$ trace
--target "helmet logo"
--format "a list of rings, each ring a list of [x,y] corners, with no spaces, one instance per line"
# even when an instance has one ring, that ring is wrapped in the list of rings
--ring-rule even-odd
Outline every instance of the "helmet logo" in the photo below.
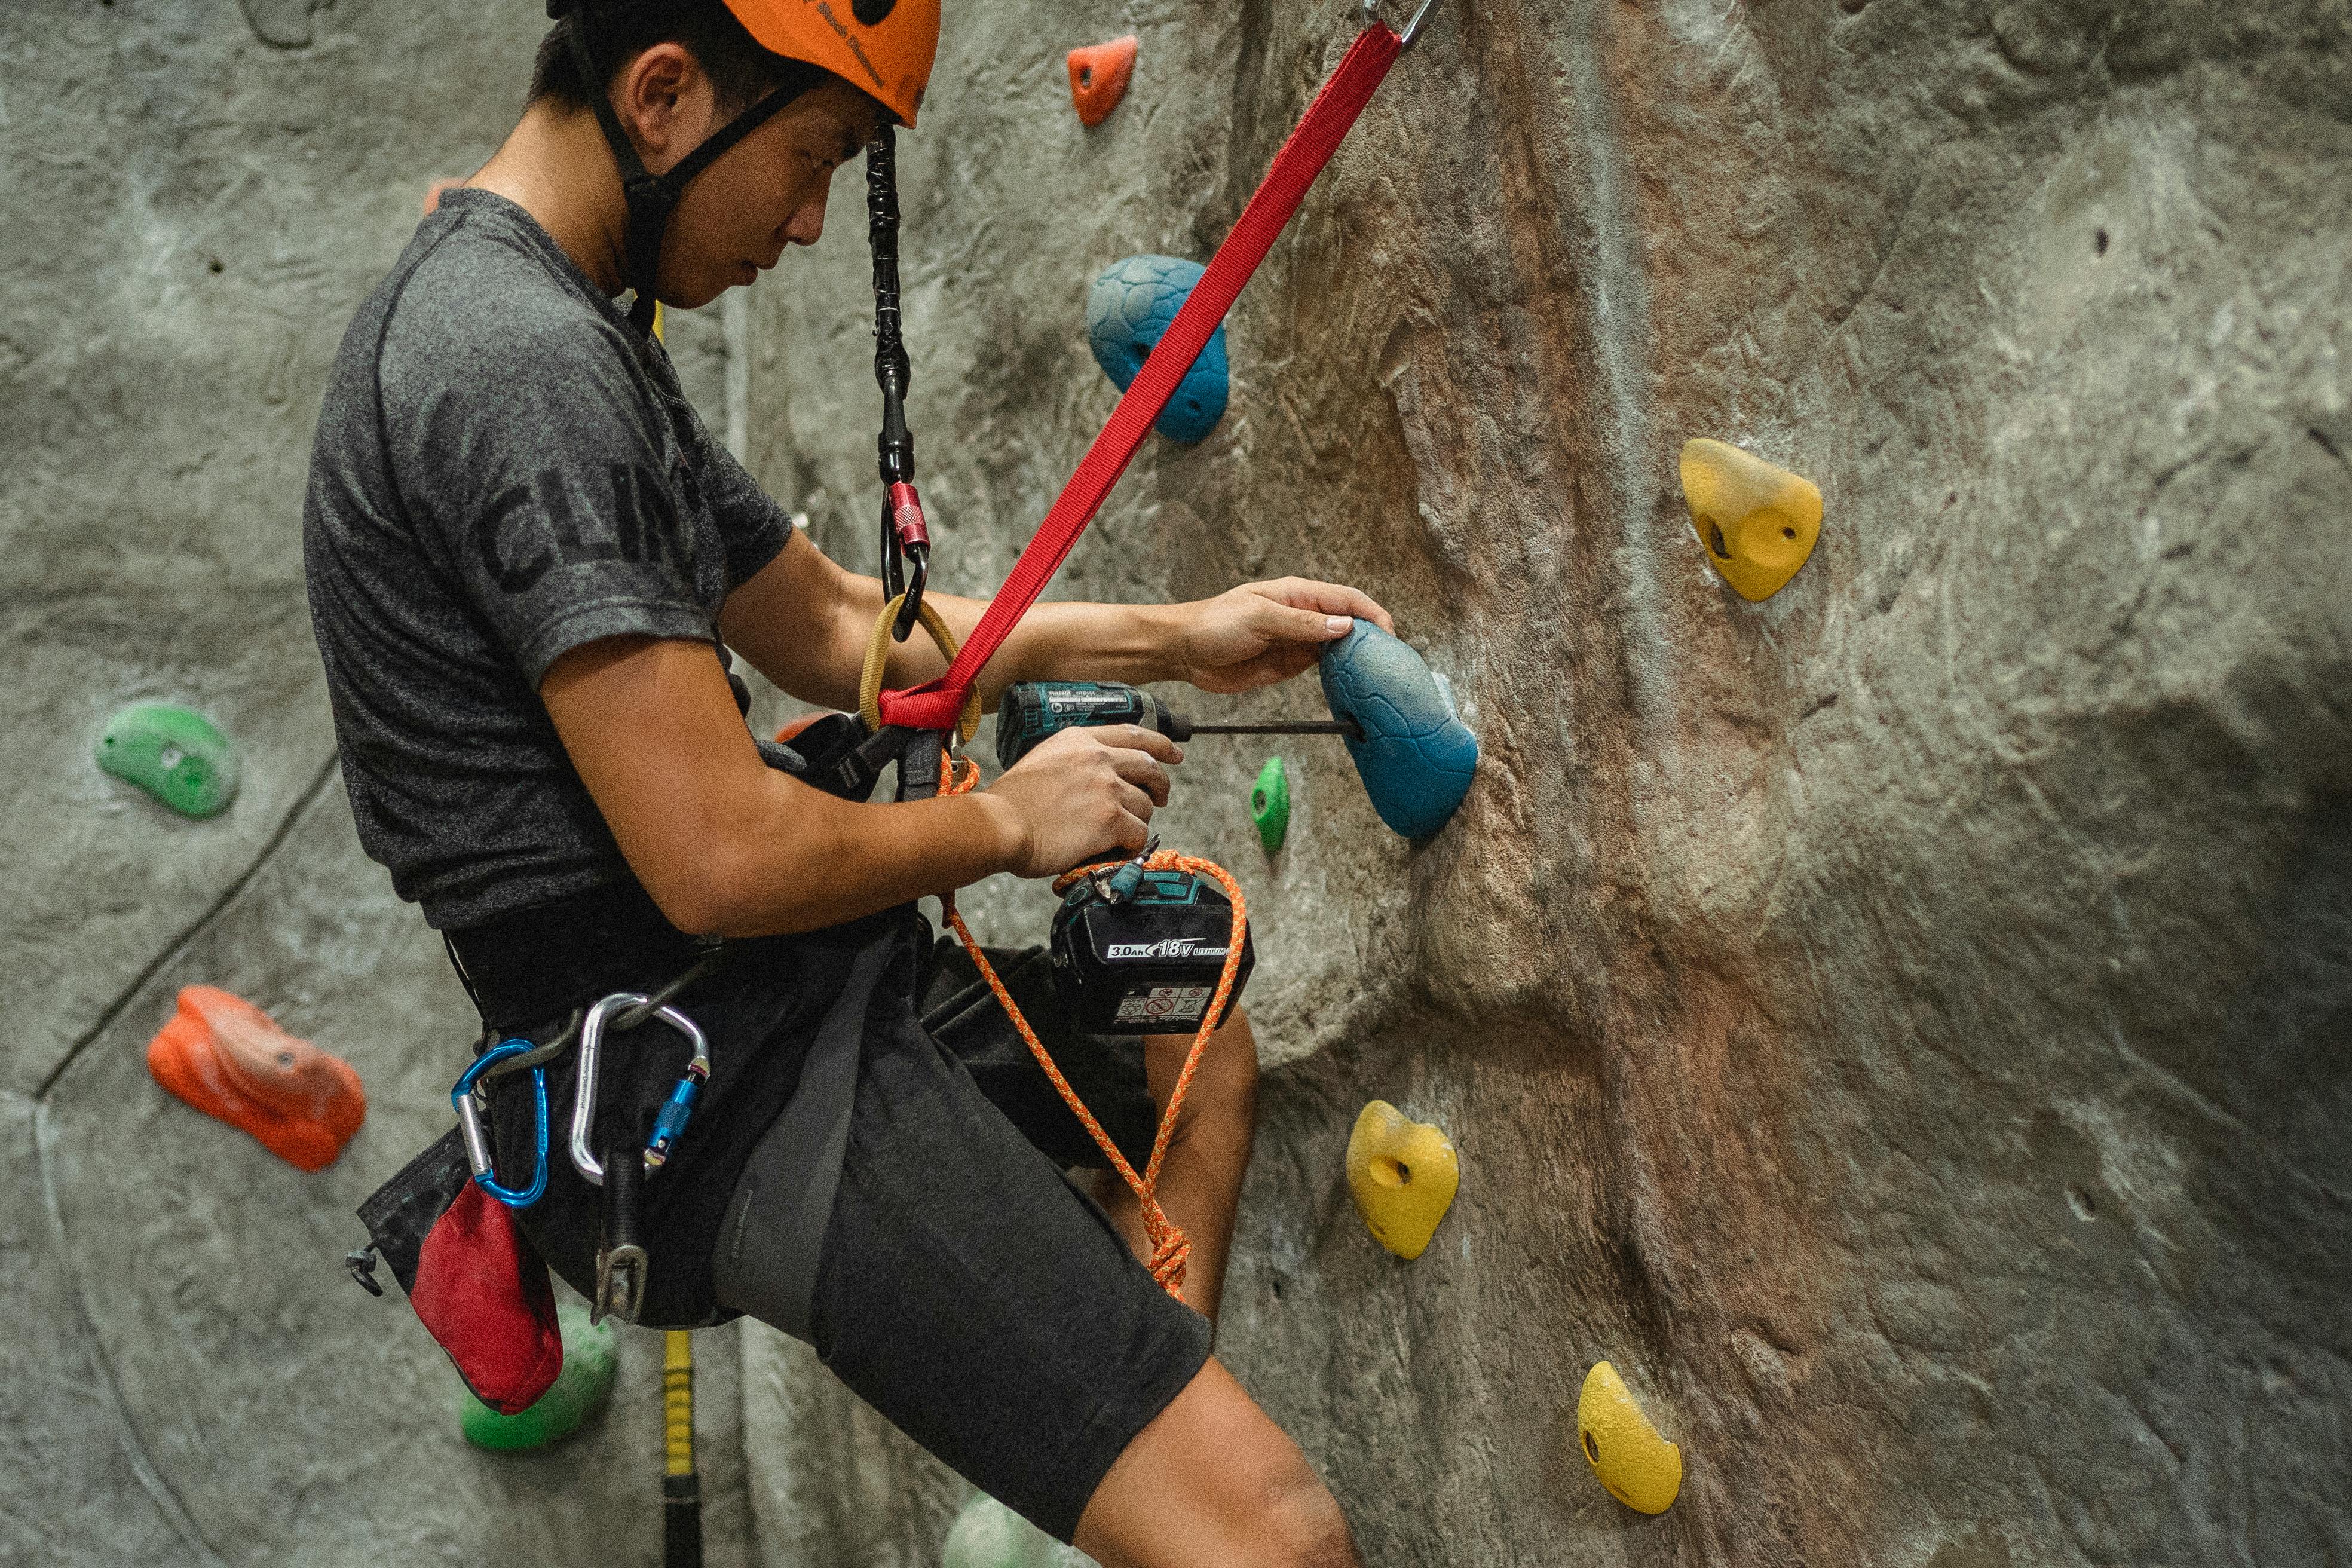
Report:
[[[851,10],[856,21],[866,26],[877,26],[891,15],[898,0],[853,0]]]

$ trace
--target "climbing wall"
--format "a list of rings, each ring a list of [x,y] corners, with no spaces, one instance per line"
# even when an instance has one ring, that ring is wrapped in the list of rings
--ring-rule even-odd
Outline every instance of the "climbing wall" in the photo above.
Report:
[[[1270,1077],[1219,1352],[1333,1480],[1373,1564],[2336,1563],[2352,1552],[2347,1450],[2352,997],[2352,418],[2344,371],[2352,309],[2352,9],[2337,0],[1811,0],[1769,5],[1447,0],[1230,321],[1231,408],[1206,442],[1150,447],[1058,584],[1066,595],[1181,599],[1290,572],[1360,584],[1451,679],[1486,745],[1482,775],[1453,826],[1418,848],[1382,829],[1335,744],[1286,742],[1295,807],[1286,847],[1269,859],[1248,819],[1265,746],[1196,741],[1164,831],[1239,871],[1262,923],[1253,1002]],[[1003,4],[957,9],[923,126],[902,142],[914,422],[947,584],[992,588],[1113,403],[1086,340],[1089,281],[1131,254],[1205,259],[1355,26],[1352,5]],[[751,451],[840,556],[870,564],[874,413],[859,189],[844,180],[826,243],[754,296]],[[926,1563],[961,1495],[934,1467],[867,1430],[851,1477],[814,1363],[766,1340],[748,1346],[753,1492],[765,1526],[828,1564]],[[1716,574],[1684,508],[1676,460],[1688,437],[1727,441],[1811,479],[1825,502],[1820,546],[1787,588],[1752,604]],[[1418,1261],[1373,1243],[1342,1178],[1349,1129],[1374,1097],[1452,1134],[1462,1193]],[[1605,1359],[1682,1454],[1679,1500],[1655,1518],[1614,1501],[1578,1452],[1578,1390]],[[1127,100],[1093,131],[1074,111],[1063,54],[1131,31],[1141,43]],[[1310,682],[1193,710],[1320,716]],[[992,934],[1035,941],[1042,905],[991,894]]]
[[[299,539],[302,484],[321,383],[346,322],[412,233],[427,181],[476,168],[511,123],[542,17],[539,5],[238,0],[8,0],[0,11],[0,416],[1,787],[12,816],[0,856],[0,968],[8,979],[0,1067],[0,1565],[54,1568],[163,1565],[652,1563],[660,1550],[660,1336],[629,1338],[613,1405],[556,1453],[489,1457],[459,1441],[456,1376],[396,1295],[372,1301],[342,1272],[358,1200],[449,1124],[447,1088],[471,1041],[470,1011],[432,936],[356,846],[305,604]],[[156,1087],[143,1053],[184,984],[225,986],[355,1067],[367,1088],[368,1119],[333,1165],[308,1175]],[[93,765],[93,750],[118,709],[155,700],[205,711],[237,747],[242,780],[225,813],[191,821]],[[701,1438],[711,1563],[741,1564],[750,1553],[732,1331],[700,1336]],[[704,384],[724,331],[711,321],[688,327]]]

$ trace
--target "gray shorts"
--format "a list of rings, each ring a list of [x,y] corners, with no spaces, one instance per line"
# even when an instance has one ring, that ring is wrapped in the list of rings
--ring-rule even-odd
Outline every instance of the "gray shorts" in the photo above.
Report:
[[[920,988],[922,1031],[867,1037],[856,1058],[855,1089],[829,1217],[817,1226],[760,1194],[761,1181],[794,1168],[793,1117],[781,1118],[749,1161],[728,1215],[712,1277],[720,1304],[806,1338],[835,1374],[916,1442],[991,1495],[1065,1542],[1109,1466],[1205,1364],[1212,1345],[1209,1321],[1166,1295],[1064,1167],[1108,1167],[960,948],[942,941],[929,953]],[[1140,1041],[1077,1035],[1064,1017],[1042,949],[989,955],[1055,1059],[1130,1163],[1141,1170],[1156,1131],[1157,1111],[1144,1081]],[[744,1261],[789,1252],[817,1234],[812,1290]]]

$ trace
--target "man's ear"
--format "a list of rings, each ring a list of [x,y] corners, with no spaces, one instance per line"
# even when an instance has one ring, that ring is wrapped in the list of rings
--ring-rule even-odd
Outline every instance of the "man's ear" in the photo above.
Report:
[[[615,108],[652,173],[660,173],[677,163],[709,132],[711,115],[711,90],[707,75],[691,51],[673,40],[652,45],[630,61],[615,86]]]

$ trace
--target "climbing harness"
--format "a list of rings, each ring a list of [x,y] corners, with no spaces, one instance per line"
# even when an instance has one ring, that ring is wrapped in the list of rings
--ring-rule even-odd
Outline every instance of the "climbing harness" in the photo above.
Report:
[[[603,1233],[598,1252],[596,1288],[592,1302],[592,1321],[612,1316],[634,1324],[642,1307],[648,1262],[642,1239],[643,1184],[661,1167],[691,1111],[694,1100],[711,1071],[709,1044],[699,1026],[674,1006],[653,1007],[648,1016],[684,1036],[694,1052],[686,1074],[657,1118],[653,1141],[640,1152],[630,1141],[616,1141],[600,1153],[591,1149],[605,1032],[616,1014],[646,1008],[653,999],[645,994],[619,993],[604,997],[588,1010],[579,1032],[575,1100],[569,1143],[570,1161],[583,1179],[604,1189]]]
[[[537,1204],[546,1191],[550,1149],[550,1121],[546,1068],[531,1067],[535,1117],[535,1160],[531,1181],[522,1188],[509,1188],[499,1184],[483,1118],[485,1111],[476,1089],[488,1069],[507,1060],[533,1053],[535,1047],[528,1041],[511,1038],[490,1049],[467,1068],[450,1092],[473,1179],[489,1196],[512,1208],[526,1208]]]

